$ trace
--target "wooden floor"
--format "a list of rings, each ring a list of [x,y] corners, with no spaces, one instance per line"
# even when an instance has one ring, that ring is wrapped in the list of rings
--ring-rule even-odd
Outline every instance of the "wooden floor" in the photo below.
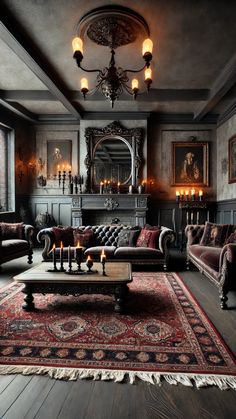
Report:
[[[37,376],[7,375],[9,376],[0,376],[0,418],[9,419],[55,419],[144,419],[212,419],[232,419],[236,417],[236,391],[230,390],[222,391],[214,387],[210,387],[198,390],[179,385],[175,386],[163,382],[161,387],[146,384],[142,382],[132,385],[124,383],[120,384],[116,383],[87,380],[81,380],[68,382]],[[178,271],[209,317],[233,352],[236,353],[236,293],[229,293],[229,310],[223,311],[219,308],[218,291],[209,281],[196,271],[187,272],[183,271],[183,256],[177,251],[173,251],[172,256],[173,270]],[[7,284],[14,275],[30,267],[26,263],[26,257],[3,265],[0,275],[0,286]],[[36,249],[34,259],[35,264],[41,261],[40,249]]]

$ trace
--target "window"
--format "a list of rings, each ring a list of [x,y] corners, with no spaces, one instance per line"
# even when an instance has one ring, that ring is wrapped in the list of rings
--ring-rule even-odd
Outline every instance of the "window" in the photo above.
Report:
[[[14,164],[15,166],[14,151],[14,131],[0,124],[0,157],[1,161],[0,168],[0,212],[11,212],[15,210],[15,171]]]

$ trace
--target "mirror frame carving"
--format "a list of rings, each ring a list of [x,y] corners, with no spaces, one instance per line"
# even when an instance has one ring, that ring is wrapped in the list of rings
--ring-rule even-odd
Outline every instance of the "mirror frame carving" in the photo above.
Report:
[[[99,188],[99,185],[94,184],[93,174],[94,156],[94,152],[98,144],[104,139],[113,138],[118,140],[122,140],[129,147],[131,154],[131,185],[137,186],[139,182],[140,171],[142,163],[141,152],[141,145],[142,141],[143,129],[141,128],[134,128],[128,129],[122,126],[119,121],[115,121],[103,128],[95,128],[89,127],[85,129],[85,137],[87,152],[84,163],[86,168],[86,172],[85,193],[92,193],[97,192],[94,190]]]

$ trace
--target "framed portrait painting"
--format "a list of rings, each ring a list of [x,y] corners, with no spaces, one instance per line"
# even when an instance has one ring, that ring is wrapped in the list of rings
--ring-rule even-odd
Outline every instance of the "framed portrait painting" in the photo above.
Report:
[[[209,186],[209,146],[208,142],[172,142],[172,186]]]
[[[58,170],[58,166],[60,166],[60,170],[62,170],[63,166],[67,172],[69,166],[73,165],[72,164],[72,142],[69,140],[61,140],[55,141],[57,140],[49,141],[51,140],[47,141],[47,178],[49,179],[53,179],[57,174]]]
[[[236,135],[229,140],[228,154],[229,164],[229,178],[228,182],[231,183],[235,183],[236,181]]]

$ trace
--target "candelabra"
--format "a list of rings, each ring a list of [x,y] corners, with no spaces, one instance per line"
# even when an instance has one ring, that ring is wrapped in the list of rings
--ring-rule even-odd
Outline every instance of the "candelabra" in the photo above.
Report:
[[[84,182],[83,176],[80,175],[78,176],[79,190],[80,195],[82,192],[82,186]]]

